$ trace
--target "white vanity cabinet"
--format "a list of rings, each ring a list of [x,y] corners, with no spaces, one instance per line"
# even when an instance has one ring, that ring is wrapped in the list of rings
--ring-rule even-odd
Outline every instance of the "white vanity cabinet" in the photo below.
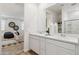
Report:
[[[40,41],[38,37],[37,36],[33,36],[31,34],[29,38],[31,39],[29,41],[30,45],[30,49],[31,49],[38,54],[40,53],[39,49],[40,45]]]
[[[57,41],[50,39],[46,39],[46,55],[75,55],[75,45],[63,42]]]
[[[64,37],[63,39],[56,38],[52,36],[38,35],[33,34],[35,35],[31,34],[30,34],[29,38],[30,42],[29,40],[30,44],[28,45],[30,45],[30,49],[31,49],[35,52],[40,55],[75,55],[79,54],[79,44],[77,40],[72,38],[71,39],[67,39],[67,41]],[[73,40],[74,40],[74,41],[73,42]]]
[[[43,55],[45,55],[45,38],[38,36],[32,35],[31,34],[29,38],[31,39],[29,41],[30,45],[30,49],[31,49],[38,54]]]

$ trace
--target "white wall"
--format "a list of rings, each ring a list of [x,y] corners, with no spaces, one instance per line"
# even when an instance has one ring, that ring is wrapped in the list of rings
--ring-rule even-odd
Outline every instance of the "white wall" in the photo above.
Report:
[[[36,25],[38,15],[37,17],[37,8],[35,4],[25,4],[25,13],[24,18],[25,16],[24,23],[25,24],[24,27],[25,36],[24,39],[24,51],[27,51],[29,48],[29,33],[31,32],[34,33],[32,32],[37,32],[37,28],[36,30],[37,26],[37,23]]]

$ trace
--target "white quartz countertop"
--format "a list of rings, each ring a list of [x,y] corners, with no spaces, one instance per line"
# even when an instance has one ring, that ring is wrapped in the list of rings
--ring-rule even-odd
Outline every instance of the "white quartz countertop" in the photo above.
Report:
[[[58,34],[52,35],[54,36],[42,34],[36,33],[31,33],[31,35],[34,35],[46,38],[47,39],[51,39],[60,41],[69,43],[74,44],[78,44],[79,42],[78,43],[78,38],[74,37],[64,36],[66,37],[64,37]]]

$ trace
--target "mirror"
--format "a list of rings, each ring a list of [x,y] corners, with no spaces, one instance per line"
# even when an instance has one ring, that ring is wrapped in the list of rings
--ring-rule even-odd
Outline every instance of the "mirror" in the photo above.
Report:
[[[49,29],[51,33],[52,31],[56,33],[61,33],[62,31],[62,8],[61,4],[56,4],[52,6],[51,6],[46,9],[46,25],[47,31]]]
[[[64,4],[60,3],[56,3],[56,4],[51,6],[46,9],[46,25],[47,31],[49,29],[51,34],[51,32],[54,32],[54,34],[57,33],[61,33],[74,34],[79,34],[79,26],[78,28],[79,24],[79,4],[77,3],[62,3]]]

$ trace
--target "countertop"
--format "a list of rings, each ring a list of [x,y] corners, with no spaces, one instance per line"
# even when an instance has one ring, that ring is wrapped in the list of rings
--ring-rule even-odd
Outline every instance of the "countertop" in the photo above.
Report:
[[[74,37],[66,36],[61,36],[60,34],[56,34],[52,36],[50,35],[41,34],[37,33],[30,33],[30,35],[34,35],[46,38],[47,39],[54,39],[52,40],[62,41],[68,43],[74,44],[78,44],[79,42],[78,38]]]

